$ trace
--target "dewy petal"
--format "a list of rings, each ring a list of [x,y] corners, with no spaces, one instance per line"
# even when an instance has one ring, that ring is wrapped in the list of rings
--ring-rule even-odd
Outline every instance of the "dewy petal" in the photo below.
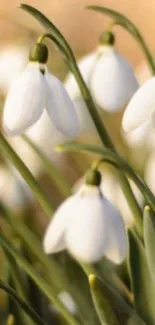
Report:
[[[76,195],[72,196],[62,203],[54,215],[51,221],[46,230],[43,242],[43,246],[44,250],[47,254],[51,253],[55,253],[60,251],[66,248],[65,237],[65,233],[68,223],[69,219],[74,212],[74,207],[76,204],[78,199]]]
[[[107,225],[106,227],[108,235],[108,241],[105,253],[105,256],[112,261],[117,264],[119,264],[125,259],[127,252],[127,239],[124,222],[120,215],[119,210],[114,206],[107,200],[104,198],[104,204],[106,212],[106,221]]]
[[[92,76],[91,83],[91,87],[92,93],[97,104],[107,111],[110,112],[114,112],[119,110],[123,108],[129,101],[138,88],[138,84],[131,66],[126,60],[114,51],[114,49],[108,46],[104,46],[102,54],[98,60]]]
[[[76,137],[79,131],[79,124],[77,116],[75,111],[74,106],[67,92],[61,82],[54,76],[47,71],[46,70],[45,76],[46,82],[47,80],[48,90],[48,94],[47,98],[46,107],[48,113],[58,131],[67,136],[71,138],[72,138]]]
[[[137,128],[149,119],[155,110],[155,77],[153,77],[144,84],[135,94],[129,103],[124,113],[122,122],[122,126],[125,132],[129,132]]]
[[[78,259],[86,263],[92,263],[97,261],[104,255],[104,251],[106,247],[107,233],[105,217],[104,210],[104,206],[101,193],[97,187],[93,186],[88,186],[84,185],[77,195],[79,196],[79,200],[73,210],[72,217],[70,218],[66,232],[66,239],[67,247],[70,252],[74,256]]]
[[[90,79],[97,60],[97,52],[95,52],[83,57],[82,59],[78,61],[78,66],[81,73],[88,87]],[[80,97],[81,97],[81,93],[79,87],[73,74],[70,73],[66,79],[65,82],[65,87],[72,100],[76,99]]]
[[[46,84],[44,78],[37,65],[31,63],[25,71],[21,75],[14,84],[9,93],[5,104],[3,116],[3,127],[5,131],[8,135],[18,135],[24,132],[28,128],[32,125],[38,120],[42,113],[45,105],[46,93]]]

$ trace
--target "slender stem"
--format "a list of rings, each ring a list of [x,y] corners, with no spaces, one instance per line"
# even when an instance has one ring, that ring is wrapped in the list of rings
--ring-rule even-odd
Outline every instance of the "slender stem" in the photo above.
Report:
[[[47,325],[33,309],[20,297],[17,294],[11,287],[7,285],[1,280],[0,281],[0,289],[1,289],[8,293],[15,302],[31,317],[29,318],[32,318],[36,324],[41,325]]]
[[[22,135],[22,137],[26,143],[30,146],[39,157],[43,163],[46,170],[49,176],[54,182],[61,193],[64,197],[68,197],[68,194],[69,196],[71,192],[71,188],[69,184],[65,178],[51,162],[48,158],[40,149],[28,136],[24,135]]]
[[[23,162],[15,152],[7,141],[2,134],[1,132],[0,134],[0,151],[4,153],[4,154],[19,171],[32,190],[34,194],[42,206],[45,212],[50,216],[53,211],[52,205],[51,203],[42,189],[39,184],[36,180],[32,174]]]
[[[115,151],[113,144],[106,130],[98,113],[95,105],[93,101],[89,90],[81,74],[77,65],[76,60],[71,48],[63,36],[50,20],[34,7],[22,3],[21,8],[29,13],[41,23],[48,32],[47,37],[53,40],[60,49],[64,55],[67,62],[77,81],[82,95],[85,102],[96,127],[99,135],[104,146],[111,149]],[[139,224],[141,222],[142,216],[141,210],[139,206],[135,197],[134,196],[128,181],[120,172],[119,174],[120,180],[124,193],[129,204],[132,212],[136,220],[139,220]],[[49,36],[50,33],[50,38]]]

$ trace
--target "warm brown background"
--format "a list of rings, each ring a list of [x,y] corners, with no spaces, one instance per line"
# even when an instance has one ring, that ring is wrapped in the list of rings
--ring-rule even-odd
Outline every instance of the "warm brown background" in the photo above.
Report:
[[[98,13],[91,12],[85,9],[85,6],[89,4],[102,5],[118,10],[126,15],[135,22],[142,32],[153,52],[155,52],[155,43],[154,39],[155,31],[155,2],[151,0],[70,0],[25,0],[26,3],[36,7],[51,19],[61,31],[70,43],[77,55],[88,52],[96,45],[98,37],[110,20]],[[29,35],[28,31],[31,29],[38,32],[42,30],[38,23],[32,18],[17,8],[20,4],[20,0],[0,0],[0,17],[1,21],[0,28],[0,35],[1,47],[3,44],[2,40],[6,42],[9,41],[26,42],[26,35]],[[117,46],[123,55],[124,54],[136,66],[144,57],[139,48],[127,33],[119,27],[115,27],[116,33],[118,36]]]

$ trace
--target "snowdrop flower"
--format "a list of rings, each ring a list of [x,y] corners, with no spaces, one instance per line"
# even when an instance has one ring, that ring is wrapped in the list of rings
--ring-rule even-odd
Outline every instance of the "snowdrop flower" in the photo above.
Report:
[[[71,295],[66,291],[61,291],[58,295],[58,297],[70,313],[75,314],[76,314],[77,310],[77,306]]]
[[[117,207],[126,225],[133,225],[134,221],[132,213],[125,197],[116,175],[114,172],[104,170],[103,175],[103,181],[101,182],[100,189],[105,198],[109,201],[115,206]],[[136,198],[139,204],[143,203],[142,202],[142,197],[141,193],[132,180],[129,180],[131,187]],[[84,178],[80,178],[75,184],[73,188],[73,193],[75,193],[80,190],[79,189],[84,183]]]
[[[140,126],[132,131],[127,133],[122,130],[121,131],[123,137],[126,142],[130,147],[138,149],[138,148],[142,148],[144,151],[144,146],[146,149],[150,149],[151,148],[153,144],[152,142],[153,132],[155,135],[155,129],[154,131],[151,119],[149,119]]]
[[[11,89],[6,100],[3,116],[3,128],[8,135],[18,135],[22,133],[36,122],[41,116],[45,108],[57,129],[62,133],[74,138],[78,131],[78,120],[74,109],[73,104],[63,86],[59,80],[56,77],[49,73],[45,65],[48,58],[48,48],[43,44],[37,43],[30,52],[30,61],[25,71],[18,78]]]
[[[0,166],[0,198],[7,206],[15,211],[16,210],[21,210],[29,204],[33,203],[34,198],[33,194],[27,184],[21,176],[17,170],[16,170],[11,166],[9,166],[9,169],[4,166]]]
[[[153,77],[142,85],[132,98],[127,107],[124,113],[122,122],[122,126],[125,132],[130,132],[142,125],[147,121],[151,119],[152,120],[152,124],[154,125],[155,113],[155,90],[154,92],[155,86],[155,77]]]
[[[64,142],[67,138],[58,132],[54,126],[45,109],[40,119],[31,127],[27,130],[25,134],[32,140],[47,157],[48,159],[58,167],[63,166],[64,162],[64,153],[58,153],[54,150],[57,143]],[[7,139],[16,152],[24,162],[28,168],[36,178],[43,172],[45,172],[44,166],[37,154],[33,151],[31,147],[26,143],[22,137],[10,137]]]
[[[110,203],[103,195],[99,186],[101,182],[101,174],[97,171],[92,171],[87,174],[85,183],[76,194],[74,194],[65,201],[61,205],[56,212],[46,231],[43,244],[44,249],[47,254],[51,253],[55,253],[65,249],[68,249],[71,254],[81,261],[88,263],[93,263],[105,256],[116,263],[121,263],[124,259],[126,255],[127,245],[125,228],[124,223],[117,208]]]
[[[138,83],[131,66],[124,58],[117,53],[113,46],[115,42],[114,36],[111,32],[105,31],[101,38],[101,44],[97,50],[93,53],[85,57],[79,61],[79,68],[88,87],[91,89],[94,99],[99,106],[104,108],[107,112],[114,112],[119,110],[123,108],[128,103],[130,99],[138,88]],[[72,74],[66,81],[66,88],[71,96],[72,99],[75,99],[80,96],[80,92],[77,84]]]

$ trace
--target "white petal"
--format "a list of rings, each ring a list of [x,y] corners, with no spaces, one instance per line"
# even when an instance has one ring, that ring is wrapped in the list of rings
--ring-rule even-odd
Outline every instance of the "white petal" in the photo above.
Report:
[[[155,77],[153,77],[144,84],[135,94],[129,103],[124,113],[122,123],[123,128],[125,132],[129,132],[137,128],[149,119],[155,110]]]
[[[105,254],[105,256],[115,263],[120,264],[125,258],[127,254],[127,239],[124,222],[123,221],[117,208],[115,207],[108,201],[104,198],[104,204],[106,212],[106,217],[108,237],[108,242]]]
[[[68,223],[68,221],[71,216],[74,212],[74,206],[75,206],[78,199],[77,196],[73,195],[65,201],[60,206],[54,215],[51,221],[46,230],[43,243],[44,250],[47,254],[51,253],[55,253],[60,251],[66,248],[65,237],[65,233]]]
[[[77,195],[79,195],[79,200],[73,210],[73,214],[68,223],[68,227],[66,233],[66,239],[68,250],[78,259],[86,263],[92,263],[97,261],[104,255],[104,251],[106,247],[107,232],[105,218],[103,201],[102,196],[98,188],[94,187],[88,187],[84,186]]]
[[[10,91],[6,100],[3,116],[3,127],[5,131],[8,135],[18,135],[24,131],[38,120],[42,113],[45,105],[46,93],[46,85],[43,76],[38,67],[34,64],[30,64],[27,68],[16,81]]]
[[[84,57],[80,60],[78,62],[78,66],[81,73],[87,85],[89,85],[90,77],[91,79],[92,74],[97,58],[97,52],[88,55]],[[81,97],[81,93],[78,85],[73,74],[69,74],[65,81],[65,87],[68,93],[73,100],[78,98]]]
[[[97,104],[107,111],[110,112],[114,112],[119,110],[123,108],[128,103],[130,99],[138,88],[138,83],[134,74],[132,68],[126,60],[118,54],[110,47],[105,47],[103,53],[97,62],[96,67],[93,73],[91,81],[91,85],[92,93]]]
[[[147,149],[148,144],[150,146],[151,143],[150,142],[151,133],[153,132],[152,123],[152,118],[149,119],[137,128],[130,132],[127,132],[127,133],[122,130],[122,134],[125,140],[128,144],[130,146],[134,148],[144,148],[145,145]]]
[[[76,137],[79,131],[79,124],[77,116],[75,111],[74,106],[69,96],[61,82],[54,76],[47,71],[46,70],[45,77],[45,78],[49,87],[48,92],[48,96],[46,104],[46,107],[47,111],[55,126],[62,134],[67,135],[67,136],[72,138]]]

